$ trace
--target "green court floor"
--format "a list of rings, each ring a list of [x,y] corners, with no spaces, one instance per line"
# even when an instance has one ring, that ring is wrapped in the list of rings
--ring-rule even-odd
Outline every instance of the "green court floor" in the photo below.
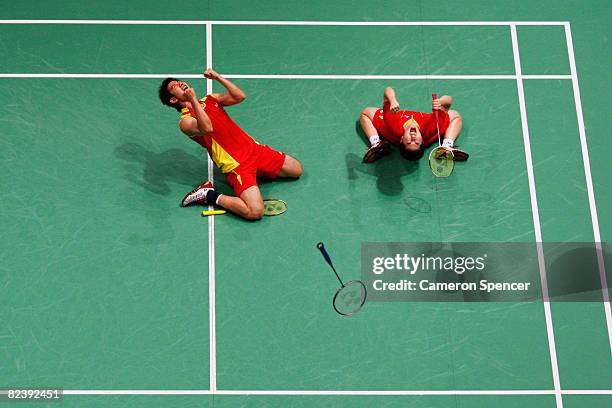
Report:
[[[612,357],[604,302],[551,302],[549,317],[543,303],[369,303],[348,320],[335,314],[329,303],[337,285],[314,246],[324,240],[344,277],[359,278],[361,242],[535,242],[539,233],[545,242],[609,242],[612,232],[607,95],[612,91],[606,40],[612,11],[604,2],[545,1],[535,4],[452,2],[397,1],[357,6],[351,2],[248,2],[235,0],[178,8],[163,1],[109,2],[90,7],[74,1],[11,4],[0,13],[0,177],[3,188],[0,210],[0,387],[60,387],[67,392],[62,402],[30,404],[34,407],[491,407],[607,407],[612,405]],[[166,75],[184,76],[204,97],[207,81],[198,77],[208,62],[247,92],[247,101],[226,110],[255,139],[300,159],[305,171],[299,180],[261,183],[262,195],[286,200],[289,212],[253,223],[231,215],[202,219],[199,207],[179,208],[182,196],[209,177],[206,152],[178,131],[178,113],[159,104],[157,88]],[[407,162],[395,153],[371,165],[361,163],[367,144],[356,124],[361,108],[381,105],[384,86],[393,86],[403,107],[428,111],[432,92],[452,95],[465,125],[457,142],[472,155],[449,179],[433,179],[426,160]],[[403,22],[440,22],[436,25],[301,25],[247,24],[254,21]],[[577,110],[567,36],[571,26],[581,103]],[[523,90],[519,91],[510,23],[475,25],[490,21],[515,22]],[[594,200],[590,201],[580,134],[583,114]],[[117,20],[168,20],[173,24],[117,24]],[[220,172],[211,175],[222,193],[232,192]],[[15,19],[82,19],[44,24]],[[520,121],[526,113],[528,138]],[[528,143],[532,165],[526,159],[525,139]],[[449,25],[451,21],[473,22],[469,25]]]

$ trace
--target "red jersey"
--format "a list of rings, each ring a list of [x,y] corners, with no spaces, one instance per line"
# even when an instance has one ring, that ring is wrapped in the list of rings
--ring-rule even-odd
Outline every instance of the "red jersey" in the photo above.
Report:
[[[232,120],[217,100],[212,95],[208,95],[200,100],[200,104],[212,122],[213,132],[204,135],[192,137],[190,138],[205,148],[208,152],[210,156],[223,173],[229,173],[241,164],[246,162],[248,158],[252,156],[256,150],[258,143]],[[183,108],[181,112],[181,120],[185,117],[196,117],[194,111],[189,108]]]
[[[435,142],[438,138],[437,131],[436,118],[434,113],[428,113],[404,110],[401,110],[395,113],[390,111],[390,102],[385,102],[383,108],[377,110],[373,118],[373,124],[379,134],[393,144],[399,145],[405,129],[412,123],[416,123],[420,130],[423,140],[423,145],[427,146]],[[438,122],[441,138],[447,129],[450,121],[447,113],[442,110],[438,110]]]

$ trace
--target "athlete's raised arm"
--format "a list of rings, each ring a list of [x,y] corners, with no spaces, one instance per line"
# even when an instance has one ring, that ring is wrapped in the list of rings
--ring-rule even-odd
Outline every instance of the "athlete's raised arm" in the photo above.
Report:
[[[211,95],[216,98],[221,105],[226,106],[234,105],[239,103],[245,100],[247,94],[237,86],[228,80],[223,77],[218,73],[211,68],[209,68],[203,74],[205,78],[209,79],[216,80],[227,89],[228,93],[216,94]]]
[[[202,108],[198,100],[195,92],[193,88],[189,88],[183,93],[192,107],[196,117],[186,117],[181,120],[179,124],[181,131],[190,137],[202,135],[212,132],[213,128],[211,120]]]
[[[393,88],[391,87],[386,87],[384,91],[384,102],[390,104],[389,109],[391,112],[395,112],[399,111],[399,104],[396,98],[396,96]]]

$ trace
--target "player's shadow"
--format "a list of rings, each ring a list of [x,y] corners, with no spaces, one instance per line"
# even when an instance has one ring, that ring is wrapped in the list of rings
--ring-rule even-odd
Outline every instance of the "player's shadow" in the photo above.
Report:
[[[355,180],[359,178],[359,173],[364,174],[376,176],[376,185],[380,192],[386,195],[395,196],[399,195],[403,192],[404,188],[401,177],[414,173],[418,167],[418,162],[413,162],[405,160],[395,150],[389,155],[369,164],[363,163],[362,158],[352,153],[346,154],[345,159],[349,180]],[[369,145],[358,120],[356,122],[356,132],[367,148]]]
[[[207,162],[206,157],[200,157],[189,154],[182,150],[174,148],[159,153],[149,150],[139,143],[127,143],[115,148],[115,155],[126,162],[125,168],[126,172],[124,178],[129,181],[144,188],[149,191],[159,195],[168,196],[171,192],[170,183],[182,185],[190,189],[204,182],[207,178]]]

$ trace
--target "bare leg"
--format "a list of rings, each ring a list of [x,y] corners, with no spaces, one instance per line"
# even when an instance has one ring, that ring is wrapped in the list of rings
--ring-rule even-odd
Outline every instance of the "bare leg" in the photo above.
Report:
[[[299,178],[303,171],[301,163],[296,159],[286,154],[285,158],[284,163],[282,167],[277,176],[282,177]]]
[[[258,220],[262,218],[264,210],[263,201],[259,187],[255,185],[248,188],[241,193],[240,197],[230,196],[225,194],[221,195],[217,203],[220,206],[248,220]]]
[[[264,210],[263,201],[259,187],[255,185],[248,188],[241,193],[239,197],[222,194],[218,200],[217,204],[222,207],[248,220],[258,220],[262,218]],[[302,167],[301,162],[286,154],[284,163],[277,177],[287,177],[298,178],[302,173]]]
[[[452,97],[448,95],[444,95],[439,98],[443,110],[448,113],[450,122],[448,127],[444,135],[444,139],[456,140],[462,128],[462,119],[460,114],[455,110],[450,109],[452,102]]]
[[[462,128],[462,118],[457,111],[450,109],[448,113],[450,121],[449,125],[444,135],[444,139],[450,139],[454,141],[456,140]]]
[[[448,112],[452,104],[452,97],[448,95],[443,95],[443,96],[439,98],[441,104],[444,111]]]

